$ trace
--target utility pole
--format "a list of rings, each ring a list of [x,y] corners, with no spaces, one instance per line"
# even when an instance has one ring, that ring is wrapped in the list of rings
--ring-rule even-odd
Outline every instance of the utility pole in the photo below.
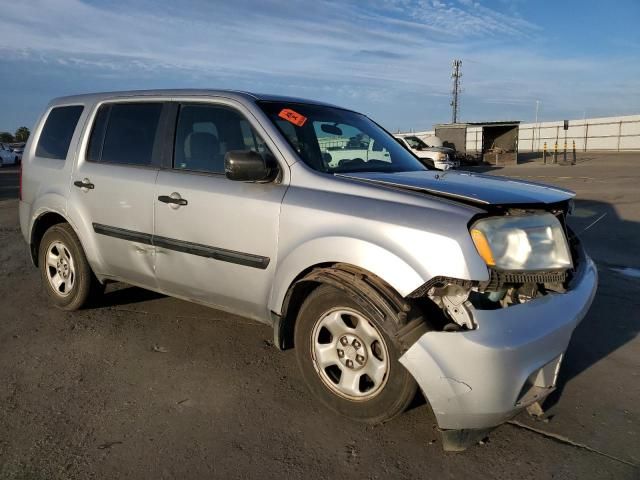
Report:
[[[453,62],[453,68],[451,78],[453,79],[452,100],[450,104],[452,108],[452,123],[457,123],[459,111],[459,95],[461,90],[460,87],[460,79],[462,76],[461,69],[462,61],[456,58]]]

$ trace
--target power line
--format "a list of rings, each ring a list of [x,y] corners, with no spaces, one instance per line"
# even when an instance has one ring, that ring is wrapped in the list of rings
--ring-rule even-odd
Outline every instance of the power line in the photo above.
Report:
[[[452,99],[450,104],[452,108],[452,123],[457,123],[459,111],[459,95],[461,91],[460,85],[461,81],[460,80],[462,76],[461,70],[462,60],[456,59],[453,62],[453,68],[451,76],[453,80]]]

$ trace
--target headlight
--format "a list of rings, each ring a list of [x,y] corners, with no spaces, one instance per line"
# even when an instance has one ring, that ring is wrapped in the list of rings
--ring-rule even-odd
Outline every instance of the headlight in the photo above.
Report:
[[[474,243],[480,255],[488,265],[504,270],[528,271],[572,268],[572,261],[565,235],[558,219],[553,214],[546,213],[523,216],[509,216],[493,217],[482,219],[473,224],[470,231]]]
[[[446,160],[446,154],[441,152],[437,152],[439,153],[435,153],[435,160],[439,161],[443,161]]]

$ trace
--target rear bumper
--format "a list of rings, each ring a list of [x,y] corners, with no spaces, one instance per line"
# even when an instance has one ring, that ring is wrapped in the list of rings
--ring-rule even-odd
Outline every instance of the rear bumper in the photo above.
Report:
[[[497,310],[473,310],[473,316],[478,326],[476,330],[461,332],[427,332],[399,359],[414,377],[430,403],[440,429],[481,429],[497,426],[512,417],[528,405],[542,399],[553,390],[562,358],[574,329],[589,309],[597,287],[597,268],[587,256],[570,290],[563,294],[551,294],[527,303]]]

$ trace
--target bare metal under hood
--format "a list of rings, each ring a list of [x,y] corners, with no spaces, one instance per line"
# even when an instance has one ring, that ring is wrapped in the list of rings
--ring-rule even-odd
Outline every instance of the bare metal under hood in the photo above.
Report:
[[[468,202],[486,205],[512,205],[551,204],[565,201],[575,196],[574,192],[556,187],[513,179],[506,177],[500,177],[469,172],[453,171],[442,172],[426,171],[411,171],[394,173],[360,172],[356,173],[340,174],[340,176],[367,182],[380,184],[392,187],[427,193],[435,195]]]

